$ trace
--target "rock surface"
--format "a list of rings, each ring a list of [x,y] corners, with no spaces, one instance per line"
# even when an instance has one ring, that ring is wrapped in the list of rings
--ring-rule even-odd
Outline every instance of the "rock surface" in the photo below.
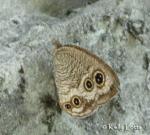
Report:
[[[140,135],[150,135],[150,0],[91,0],[42,0],[0,0],[0,84],[0,135],[62,135],[60,134],[69,135],[129,135],[133,134]],[[118,97],[101,108],[92,116],[82,120],[76,119],[69,116],[60,110],[56,103],[57,97],[52,70],[52,51],[53,47],[51,43],[52,39],[57,39],[62,43],[75,44],[88,49],[104,59],[118,74],[121,84],[121,89]]]

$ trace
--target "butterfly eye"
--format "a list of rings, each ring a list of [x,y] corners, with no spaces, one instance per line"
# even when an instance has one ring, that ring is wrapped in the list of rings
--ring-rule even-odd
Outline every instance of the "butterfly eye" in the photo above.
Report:
[[[93,84],[92,80],[91,80],[88,78],[87,78],[84,83],[84,86],[87,92],[88,91],[89,92],[93,90]]]
[[[98,71],[96,71],[94,75],[95,81],[98,86],[101,87],[104,85],[105,77],[103,73],[104,72]]]
[[[70,110],[71,108],[71,104],[69,103],[67,103],[64,105],[65,109]]]
[[[72,97],[72,102],[73,106],[78,108],[79,107],[80,107],[82,103],[80,97],[76,96]]]

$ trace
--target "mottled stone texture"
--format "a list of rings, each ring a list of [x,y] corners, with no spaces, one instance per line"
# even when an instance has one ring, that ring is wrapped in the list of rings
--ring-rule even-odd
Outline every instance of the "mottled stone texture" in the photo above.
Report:
[[[0,135],[84,135],[129,135],[133,134],[140,135],[150,135],[150,0],[61,0],[0,0]],[[57,104],[57,97],[52,70],[52,51],[53,47],[51,43],[51,39],[56,39],[64,44],[68,43],[75,44],[88,49],[104,59],[117,73],[119,77],[121,85],[119,96],[98,110],[93,116],[81,120],[73,118],[62,112]]]

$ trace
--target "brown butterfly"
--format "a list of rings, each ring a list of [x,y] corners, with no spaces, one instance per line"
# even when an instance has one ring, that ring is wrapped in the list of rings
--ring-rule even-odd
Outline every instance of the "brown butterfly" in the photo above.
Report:
[[[54,70],[54,74],[59,100],[59,104],[62,109],[71,115],[77,117],[84,118],[89,116],[98,109],[98,107],[105,103],[113,97],[117,93],[119,86],[119,80],[116,74],[109,65],[108,65],[101,59],[87,50],[77,46],[73,45],[66,45],[62,46],[58,41],[55,41],[54,44],[56,47],[53,58]]]

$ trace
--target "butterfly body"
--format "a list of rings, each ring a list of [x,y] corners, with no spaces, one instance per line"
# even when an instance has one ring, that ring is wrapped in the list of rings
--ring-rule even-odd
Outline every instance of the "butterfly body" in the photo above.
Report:
[[[62,46],[60,45],[55,49],[54,54],[53,65],[54,63],[54,75],[59,99],[59,103],[60,107],[71,115],[77,117],[83,118],[88,116],[95,112],[98,108],[99,106],[103,104],[109,100],[115,95],[116,95],[118,87],[119,87],[119,80],[115,72],[101,59],[87,50],[73,45],[68,45]]]

